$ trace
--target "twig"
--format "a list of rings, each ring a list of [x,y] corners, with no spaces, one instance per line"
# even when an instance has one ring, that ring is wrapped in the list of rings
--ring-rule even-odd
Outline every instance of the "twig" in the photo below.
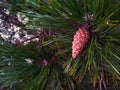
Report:
[[[47,59],[42,60],[44,61],[38,61],[30,59],[26,59],[26,62],[29,64],[39,66],[45,66],[56,61],[57,61],[57,57],[56,56],[52,56],[51,58],[47,60]]]

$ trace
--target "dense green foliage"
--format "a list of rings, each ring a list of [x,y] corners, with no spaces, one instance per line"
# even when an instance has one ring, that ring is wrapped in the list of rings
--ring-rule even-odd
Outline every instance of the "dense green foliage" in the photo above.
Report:
[[[29,32],[34,32],[38,31],[38,28],[43,28],[43,31],[50,32],[52,36],[48,37],[44,36],[40,36],[38,42],[30,42],[27,46],[22,45],[21,47],[16,47],[13,45],[0,45],[0,77],[2,85],[1,87],[12,87],[12,85],[20,89],[31,90],[89,90],[94,90],[92,88],[100,90],[104,90],[115,88],[119,88],[120,72],[120,0],[10,0],[9,2],[12,12],[18,12],[27,16],[31,19],[24,28]],[[75,33],[78,28],[78,25],[85,25],[87,22],[90,26],[89,30],[91,35],[89,41],[81,54],[74,60],[71,56],[71,48],[73,37]],[[39,66],[29,64],[24,60],[29,58],[38,61],[42,61],[45,59],[49,60],[53,56],[57,57],[56,58],[55,62],[51,62],[44,66]],[[93,19],[89,18],[93,14]],[[86,21],[83,17],[87,18]]]

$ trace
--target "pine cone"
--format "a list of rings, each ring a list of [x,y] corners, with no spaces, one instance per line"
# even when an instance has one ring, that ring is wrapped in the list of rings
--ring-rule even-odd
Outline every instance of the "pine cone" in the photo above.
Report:
[[[74,36],[74,39],[72,43],[72,57],[75,59],[78,55],[79,54],[80,54],[83,49],[88,41],[88,40],[90,36],[90,34],[88,30],[83,27],[81,28],[79,28],[79,29]]]

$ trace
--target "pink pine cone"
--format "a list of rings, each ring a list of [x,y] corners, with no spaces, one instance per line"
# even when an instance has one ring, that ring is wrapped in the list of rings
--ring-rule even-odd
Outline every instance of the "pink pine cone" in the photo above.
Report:
[[[90,36],[90,34],[88,30],[83,27],[81,28],[79,28],[79,29],[74,36],[74,38],[72,44],[72,56],[74,59],[81,53],[83,49],[86,45]]]

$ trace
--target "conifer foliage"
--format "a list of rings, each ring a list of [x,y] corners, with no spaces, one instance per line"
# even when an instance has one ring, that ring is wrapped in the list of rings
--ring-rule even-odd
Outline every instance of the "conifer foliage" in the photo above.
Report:
[[[120,0],[9,0],[9,4],[10,10],[14,13],[18,13],[25,15],[29,18],[29,22],[25,25],[20,27],[25,29],[29,33],[33,34],[34,38],[27,39],[21,42],[16,42],[16,45],[10,44],[6,44],[0,45],[0,87],[13,90],[13,88],[17,90],[77,90],[120,90],[120,81]],[[23,43],[27,41],[31,41],[26,45]],[[37,41],[31,40],[37,38]]]

